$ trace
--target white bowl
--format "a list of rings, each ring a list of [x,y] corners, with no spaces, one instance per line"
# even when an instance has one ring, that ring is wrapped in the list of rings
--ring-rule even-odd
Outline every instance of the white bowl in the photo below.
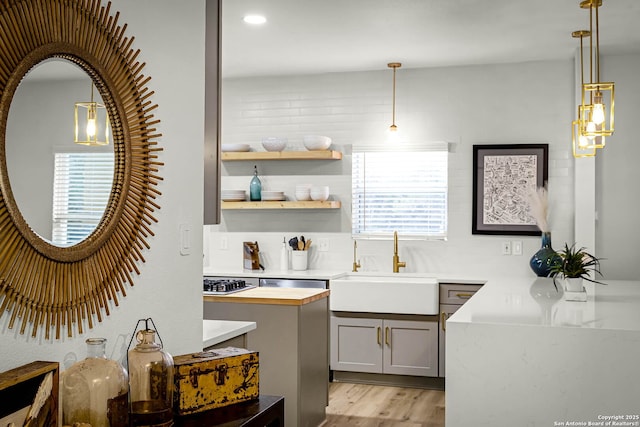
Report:
[[[262,139],[262,145],[266,151],[277,152],[284,150],[286,146],[287,142],[287,138],[277,137],[266,137]]]
[[[315,135],[307,135],[303,137],[304,145],[306,149],[310,151],[327,150],[331,144],[331,138],[325,136]]]
[[[325,201],[328,199],[329,195],[329,187],[327,186],[315,186],[310,188],[310,196],[312,200],[319,201]]]
[[[295,192],[295,196],[296,200],[301,201],[307,201],[311,200],[311,197],[310,192],[307,188],[307,190],[296,190]]]
[[[250,145],[248,144],[221,144],[221,151],[224,152],[248,152],[250,149]]]

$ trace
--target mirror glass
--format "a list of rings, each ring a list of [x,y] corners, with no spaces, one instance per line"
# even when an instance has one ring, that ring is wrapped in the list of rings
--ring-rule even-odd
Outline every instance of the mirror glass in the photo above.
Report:
[[[17,88],[11,103],[7,120],[5,144],[7,173],[14,198],[22,216],[36,234],[53,245],[62,247],[71,246],[84,240],[99,224],[108,202],[112,187],[114,154],[112,141],[107,146],[87,146],[74,143],[75,131],[74,103],[91,101],[92,79],[76,64],[61,58],[52,58],[38,64],[28,72]],[[93,101],[103,103],[98,90],[93,87]],[[86,117],[86,109],[79,112]]]

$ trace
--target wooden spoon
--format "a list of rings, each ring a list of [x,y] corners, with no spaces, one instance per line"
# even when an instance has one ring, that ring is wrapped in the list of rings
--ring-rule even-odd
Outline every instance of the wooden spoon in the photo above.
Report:
[[[299,240],[298,243],[298,250],[304,250],[305,245],[304,244],[303,242]]]
[[[312,242],[312,240],[310,239],[305,242],[304,250],[308,250]]]

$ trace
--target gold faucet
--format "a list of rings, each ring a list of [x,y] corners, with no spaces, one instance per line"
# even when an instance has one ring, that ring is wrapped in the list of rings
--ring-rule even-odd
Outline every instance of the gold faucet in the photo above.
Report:
[[[354,240],[354,244],[353,263],[353,267],[352,271],[356,273],[361,266],[358,260],[357,262],[356,260],[357,254],[356,256],[357,250],[357,241]]]
[[[402,261],[400,261],[398,253],[398,235],[397,231],[394,231],[394,245],[393,266],[393,270],[394,274],[399,272],[399,268],[406,268],[406,262]]]

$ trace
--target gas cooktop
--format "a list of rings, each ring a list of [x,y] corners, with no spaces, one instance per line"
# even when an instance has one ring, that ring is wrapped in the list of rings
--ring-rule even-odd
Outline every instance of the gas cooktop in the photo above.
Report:
[[[207,277],[203,277],[203,295],[224,295],[242,291],[256,287],[255,285],[249,284],[240,279],[223,279]]]

